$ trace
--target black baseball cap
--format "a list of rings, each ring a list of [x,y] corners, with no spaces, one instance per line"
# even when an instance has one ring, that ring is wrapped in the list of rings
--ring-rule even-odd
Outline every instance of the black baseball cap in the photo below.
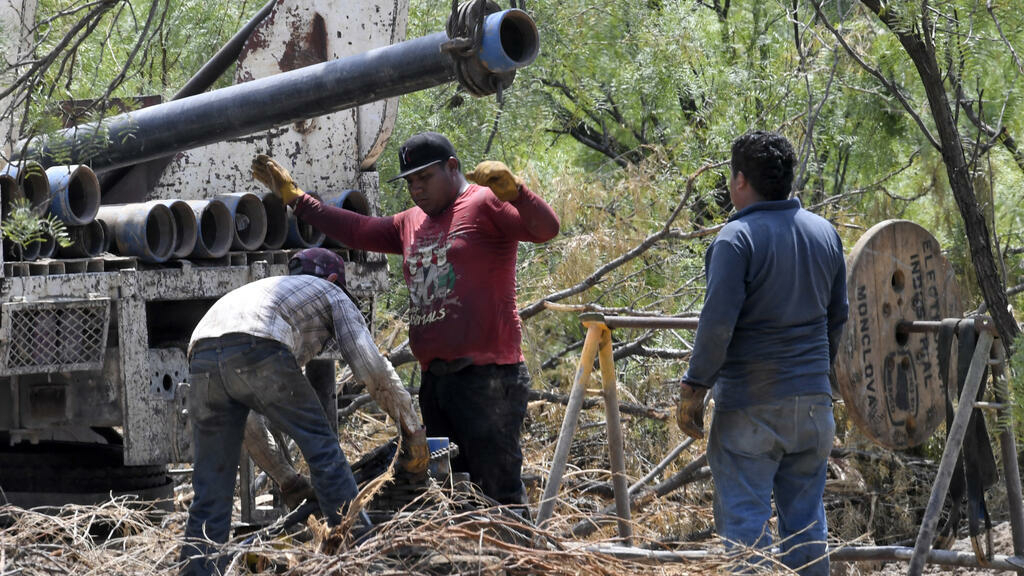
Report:
[[[457,157],[452,143],[442,134],[435,132],[424,132],[415,135],[406,140],[399,149],[400,173],[387,181],[391,182],[439,163],[445,162],[452,157]]]

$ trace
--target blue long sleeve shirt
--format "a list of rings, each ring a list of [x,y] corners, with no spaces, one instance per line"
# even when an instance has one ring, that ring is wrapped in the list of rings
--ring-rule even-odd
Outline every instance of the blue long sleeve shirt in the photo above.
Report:
[[[758,202],[732,215],[706,252],[705,265],[707,282],[705,299],[685,381],[694,385],[712,387],[717,410],[735,410],[792,396],[831,392],[828,375],[848,313],[845,261],[840,237],[828,221],[802,208],[799,199]]]

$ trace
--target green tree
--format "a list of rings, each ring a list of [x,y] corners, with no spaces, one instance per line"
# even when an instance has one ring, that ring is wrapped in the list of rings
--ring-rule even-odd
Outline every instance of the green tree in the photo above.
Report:
[[[1019,168],[1023,166],[1011,128],[1020,125],[1015,113],[1019,109],[1020,97],[1013,84],[1021,74],[1014,44],[1021,39],[1006,36],[1000,18],[1019,18],[1009,9],[997,11],[990,1],[984,9],[977,3],[952,0],[922,3],[899,1],[861,0],[865,10],[854,7],[840,14],[840,4],[813,0],[814,13],[851,58],[875,78],[888,97],[897,100],[914,122],[929,145],[942,159],[949,187],[960,213],[978,286],[1005,345],[1009,348],[1020,330],[1008,307],[1005,270],[998,265],[991,230],[997,203],[991,180],[985,184],[989,198],[983,199],[976,194],[976,185],[994,146],[1002,145]],[[899,63],[905,79],[912,69],[916,75],[899,82],[883,71],[887,63],[881,58],[878,45],[891,49],[889,34],[897,40],[907,60]],[[850,35],[830,23],[851,21],[854,32]],[[831,15],[826,13],[826,4],[836,9]],[[927,103],[927,114],[921,114],[922,103]]]
[[[260,6],[251,2],[176,0],[100,0],[89,3],[65,0],[39,0],[34,27],[24,33],[36,40],[30,52],[0,71],[0,77],[12,78],[11,84],[0,87],[0,101],[7,103],[0,116],[15,120],[17,134],[22,138],[56,129],[71,115],[75,121],[95,119],[130,108],[135,97],[144,95],[171,96]],[[230,84],[232,75],[225,74],[218,85]]]
[[[43,242],[48,237],[52,238],[60,247],[69,247],[72,243],[64,223],[53,215],[42,216],[30,204],[29,200],[24,198],[15,198],[11,203],[11,210],[4,219],[2,233],[3,238],[11,242],[13,255],[21,260],[31,244]]]

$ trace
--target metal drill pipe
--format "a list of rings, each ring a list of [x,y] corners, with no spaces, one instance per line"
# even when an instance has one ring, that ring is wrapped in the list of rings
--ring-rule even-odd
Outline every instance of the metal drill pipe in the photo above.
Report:
[[[983,565],[972,552],[961,552],[950,550],[932,550],[927,553],[926,561],[928,564],[954,567],[987,568],[991,570],[1021,571],[1021,567],[1014,558],[1003,555],[995,555],[987,565]],[[845,546],[830,551],[830,559],[834,562],[901,561],[907,561],[914,555],[914,548],[895,546]]]
[[[902,320],[897,323],[896,329],[898,333],[937,333],[941,330],[942,321],[910,321]],[[988,331],[996,335],[996,329],[994,324],[988,317],[974,317],[975,325],[969,329],[981,331]],[[957,332],[962,328],[958,327]]]
[[[610,328],[639,328],[662,329],[687,329],[692,330],[698,327],[699,318],[695,317],[683,318],[679,317],[641,316],[603,316],[604,323]],[[938,333],[941,327],[941,321],[904,321],[897,322],[897,333]],[[995,328],[993,323],[986,318],[977,318],[974,329],[994,332]]]
[[[721,559],[722,557],[706,550],[655,550],[617,545],[600,544],[586,547],[585,550],[610,556],[621,559],[646,560],[662,563],[682,563],[713,559]],[[913,553],[913,548],[895,546],[846,546],[829,550],[830,560],[834,562],[901,561],[907,561]],[[928,563],[941,566],[979,568],[983,567],[972,553],[947,550],[933,550],[928,555]],[[1003,555],[996,555],[988,566],[983,566],[992,570],[1021,571],[1021,567],[1016,559]]]
[[[487,72],[482,52],[465,60],[441,49],[450,40],[444,31],[375,50],[298,69],[118,115],[101,121],[65,129],[49,137],[34,138],[26,146],[21,156],[38,160],[48,166],[59,164],[88,164],[98,173],[202,146],[436,86],[456,80],[456,63],[479,63],[478,69]],[[488,27],[484,33],[483,43],[501,46],[516,68],[529,64],[536,55],[539,39],[533,20],[521,10],[508,10],[487,16],[488,25],[496,18],[502,25]],[[24,142],[14,148],[22,151]]]

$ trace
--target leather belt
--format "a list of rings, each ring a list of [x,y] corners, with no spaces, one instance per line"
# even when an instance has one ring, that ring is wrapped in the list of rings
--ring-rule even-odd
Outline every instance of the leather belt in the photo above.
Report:
[[[472,358],[468,357],[464,357],[451,360],[447,360],[436,359],[429,362],[427,371],[436,376],[445,376],[459,372],[467,368],[473,364]]]
[[[198,353],[204,351],[215,350],[219,352],[226,348],[241,346],[253,346],[257,344],[270,342],[275,344],[277,341],[245,333],[237,332],[233,332],[224,334],[220,336],[203,338],[193,344],[188,356],[189,360]]]

